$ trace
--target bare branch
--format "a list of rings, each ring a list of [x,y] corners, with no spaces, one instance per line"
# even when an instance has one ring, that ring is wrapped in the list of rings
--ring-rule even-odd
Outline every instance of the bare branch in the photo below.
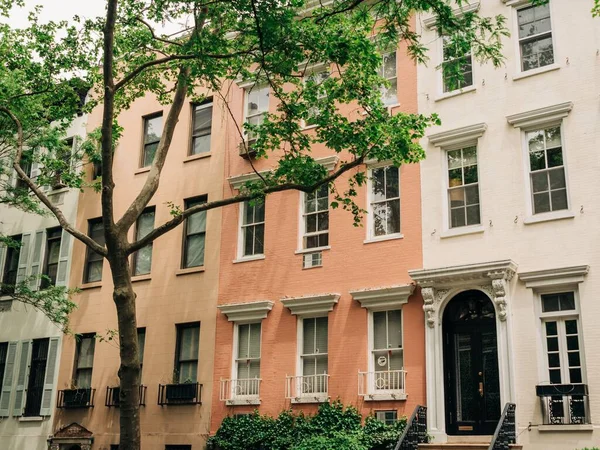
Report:
[[[153,39],[167,44],[181,47],[182,45],[181,43],[160,37],[156,35],[154,30],[151,25],[141,18],[140,17],[136,17],[137,22],[138,21],[147,27],[151,34]]]

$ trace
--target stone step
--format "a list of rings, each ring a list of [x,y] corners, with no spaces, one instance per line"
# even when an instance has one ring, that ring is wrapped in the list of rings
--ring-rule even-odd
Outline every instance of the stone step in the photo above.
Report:
[[[488,450],[489,444],[481,443],[455,443],[441,443],[419,444],[419,449],[428,450]],[[521,450],[523,446],[519,445],[510,445],[509,448],[513,450]]]

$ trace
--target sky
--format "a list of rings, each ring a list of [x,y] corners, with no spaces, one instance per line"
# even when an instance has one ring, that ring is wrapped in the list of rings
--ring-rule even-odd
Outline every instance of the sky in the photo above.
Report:
[[[74,15],[78,15],[84,18],[91,18],[104,15],[105,7],[105,0],[25,0],[26,6],[24,9],[20,8],[15,8],[8,21],[12,27],[23,27],[27,25],[27,18],[28,12],[32,10],[35,5],[43,5],[43,10],[41,17],[43,22],[48,21],[67,20],[71,19]]]

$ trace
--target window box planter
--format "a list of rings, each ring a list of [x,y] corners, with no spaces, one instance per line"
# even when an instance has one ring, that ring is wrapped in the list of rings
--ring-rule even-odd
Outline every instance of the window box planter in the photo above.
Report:
[[[94,406],[95,389],[89,388],[80,388],[78,389],[72,389],[60,390],[58,393],[58,408],[88,408]]]
[[[202,385],[198,383],[183,383],[181,384],[177,384],[159,385],[158,405],[189,404],[201,404],[201,391]]]

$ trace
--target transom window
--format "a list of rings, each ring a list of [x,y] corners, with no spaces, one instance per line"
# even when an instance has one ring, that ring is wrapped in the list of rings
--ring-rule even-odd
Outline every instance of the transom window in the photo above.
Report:
[[[568,209],[567,192],[560,126],[527,132],[533,209],[533,214]]]
[[[264,237],[265,215],[265,205],[264,200],[258,203],[245,202],[242,207],[243,215],[241,229],[243,244],[242,256],[247,256],[260,255],[264,253]]]
[[[152,252],[153,244],[150,243],[134,253],[134,276],[148,274],[151,272],[152,260]],[[155,211],[154,207],[146,209],[138,218],[136,225],[136,231],[135,235],[137,241],[144,237],[154,229]]]
[[[537,6],[532,6],[520,9],[517,12],[519,32],[519,44],[521,56],[521,70],[525,71],[549,65],[554,63],[554,56],[549,3]]]
[[[442,36],[443,56],[442,68],[443,88],[443,92],[449,92],[467,87],[473,85],[473,72],[471,48],[469,46],[465,46],[463,42],[454,42],[447,36]]]
[[[213,105],[212,99],[201,104],[194,105],[193,109],[192,140],[190,154],[193,155],[210,152],[211,142],[212,119]]]
[[[313,192],[309,194],[304,194],[304,215],[303,220],[304,224],[303,247],[306,249],[316,248],[328,246],[329,242],[328,236],[329,216],[329,202],[328,198],[329,190],[328,185],[323,185]]]
[[[301,354],[302,374],[304,377],[302,388],[303,393],[327,392],[327,379],[317,376],[327,374],[328,370],[328,317],[320,317],[318,318],[306,318],[302,320],[303,334],[302,352]]]
[[[372,213],[371,233],[374,237],[400,233],[400,198],[399,175],[399,168],[392,166],[372,169],[371,198],[370,204]]]
[[[480,209],[478,173],[477,148],[474,146],[461,149],[453,150],[447,152],[448,169],[448,198],[450,222],[450,228],[480,224]]]
[[[269,106],[269,86],[259,86],[255,85],[250,88],[246,89],[245,93],[246,97],[246,107],[245,122],[249,124],[257,126],[263,123],[268,112]],[[246,138],[248,142],[256,141],[257,136],[255,132],[248,131],[246,134]]]
[[[387,53],[381,56],[383,57],[382,65],[380,66],[378,75],[385,79],[389,84],[389,86],[381,86],[380,90],[381,92],[382,100],[385,105],[392,105],[398,103],[397,86],[397,76],[396,55],[396,51]]]
[[[235,362],[238,382],[236,386],[236,395],[258,395],[258,383],[254,382],[244,382],[240,380],[255,380],[260,378],[261,328],[261,323],[251,323],[249,324],[241,324],[237,325],[238,333],[238,347],[237,356]]]
[[[141,167],[147,167],[151,165],[154,159],[161,137],[163,129],[163,121],[162,112],[160,114],[145,118],[144,119],[144,137]]]

